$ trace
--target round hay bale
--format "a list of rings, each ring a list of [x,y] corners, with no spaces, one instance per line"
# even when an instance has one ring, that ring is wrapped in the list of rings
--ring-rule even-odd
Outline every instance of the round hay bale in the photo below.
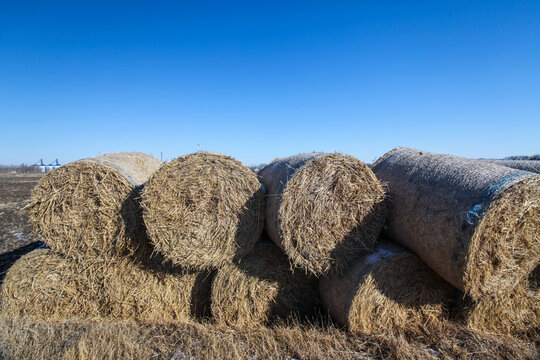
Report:
[[[3,319],[28,318],[50,321],[62,321],[68,319],[82,319],[90,321],[113,320],[126,320],[170,322],[189,319],[202,315],[208,305],[212,277],[206,273],[157,273],[140,268],[127,258],[116,261],[104,262],[100,261],[80,263],[55,253],[47,248],[33,251],[19,259],[8,271],[2,287],[2,303],[1,314]]]
[[[264,195],[262,187],[254,173],[247,167],[231,157],[219,154],[204,152],[199,152],[178,158],[166,164],[150,178],[142,194],[143,215],[149,237],[156,249],[175,264],[195,269],[207,269],[221,266],[245,255],[251,250],[260,236],[264,222]]]
[[[540,176],[532,173],[513,169],[486,162],[420,151],[408,148],[400,148],[387,153],[374,164],[373,169],[378,178],[388,186],[392,208],[388,217],[388,233],[390,237],[410,249],[447,281],[470,295],[476,300],[487,295],[502,297],[519,283],[526,280],[531,272],[540,264]]]
[[[266,229],[272,239],[288,256],[292,264],[316,275],[320,275],[332,270],[338,271],[346,266],[347,262],[364,253],[374,246],[385,221],[386,207],[383,203],[384,190],[372,171],[363,163],[352,156],[340,154],[311,153],[298,155],[275,160],[260,171],[259,176],[267,191],[266,216]]]
[[[503,297],[497,297],[487,296],[476,301],[462,294],[456,303],[454,316],[470,328],[486,333],[497,335],[527,336],[538,339],[540,335],[540,291],[538,287],[532,289],[528,283],[522,283]]]
[[[316,280],[299,271],[291,271],[287,258],[273,243],[268,240],[257,245],[254,251],[248,256],[235,264],[230,264],[218,270],[214,279],[212,287],[211,303],[212,315],[216,322],[237,326],[255,326],[268,324],[276,319],[286,319],[293,316],[299,319],[313,315],[318,304],[318,296],[316,286]]]
[[[480,160],[482,161],[490,162],[498,165],[505,166],[510,168],[522,170],[531,172],[536,173],[540,173],[540,161],[530,160],[484,160]]]
[[[321,277],[319,285],[320,295],[324,306],[336,322],[354,332],[385,334],[404,332],[417,332],[447,317],[448,306],[455,289],[424,264],[418,257],[401,247],[383,240],[373,252],[354,260],[344,274],[332,274]]]
[[[75,258],[103,256],[114,256],[132,252],[146,238],[138,200],[140,187],[162,163],[156,158],[147,154],[131,152],[129,153],[108,153],[81,160],[62,166],[43,177],[34,189],[28,206],[30,218],[35,231],[41,236],[50,248],[59,253]]]

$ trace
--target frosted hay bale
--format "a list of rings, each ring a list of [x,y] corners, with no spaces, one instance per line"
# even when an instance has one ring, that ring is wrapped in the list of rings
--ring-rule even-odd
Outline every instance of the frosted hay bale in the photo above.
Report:
[[[391,238],[410,249],[447,281],[477,299],[489,294],[502,296],[519,283],[526,280],[534,269],[538,267],[540,260],[540,176],[486,162],[420,151],[408,148],[400,148],[387,153],[374,164],[373,170],[379,179],[387,184],[392,205],[388,219],[388,232]]]

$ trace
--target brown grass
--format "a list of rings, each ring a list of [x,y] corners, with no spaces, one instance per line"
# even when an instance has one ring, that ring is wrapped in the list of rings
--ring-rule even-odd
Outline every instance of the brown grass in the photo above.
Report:
[[[262,188],[255,174],[238,161],[228,156],[205,152],[200,152],[177,158],[163,166],[148,182],[142,194],[143,215],[149,236],[156,249],[175,264],[196,269],[205,269],[222,266],[245,255],[251,250],[261,234],[264,220],[264,197]]]
[[[423,333],[426,327],[443,321],[448,316],[448,306],[456,290],[430,269],[415,255],[398,246],[384,240],[373,252],[358,259],[351,263],[347,272],[342,275],[333,275],[321,278],[320,285],[321,297],[325,306],[336,321],[353,332],[361,332],[378,334]]]
[[[54,251],[79,259],[92,257],[115,256],[133,252],[146,238],[139,205],[139,187],[162,163],[152,156],[140,153],[112,153],[101,155],[67,164],[47,174],[34,189],[29,206],[29,214],[35,230]]]
[[[33,251],[19,259],[8,271],[2,289],[2,303],[1,314],[4,319],[28,318],[49,321],[62,321],[72,319],[79,319],[87,321],[120,320],[131,319],[141,321],[175,321],[203,315],[208,305],[211,278],[209,274],[184,272],[158,273],[148,269],[142,269],[128,258],[115,261],[95,261],[80,263],[57,254],[47,249]]]
[[[272,241],[268,240],[257,245],[254,251],[237,263],[226,266],[218,270],[212,286],[212,314],[216,322],[232,325],[253,327],[259,325],[268,324],[278,318],[283,319],[291,317],[300,318],[314,315],[319,302],[315,278],[310,278],[300,271],[291,271],[286,257]]]
[[[139,324],[131,322],[101,323],[68,322],[48,323],[18,319],[0,322],[0,346],[8,359],[214,359],[341,359],[345,360],[360,359],[386,359],[391,360],[418,359],[535,359],[538,355],[533,345],[511,338],[500,338],[480,334],[447,324],[430,330],[423,336],[408,338],[402,335],[350,335],[331,326],[323,328],[292,325],[277,326],[271,329],[267,328],[234,329],[219,325],[188,323],[166,324]]]
[[[258,173],[267,190],[266,227],[271,239],[286,252],[293,265],[319,276],[332,270],[341,271],[348,262],[364,253],[375,245],[379,234],[383,227],[386,209],[383,204],[384,194],[383,188],[371,170],[364,163],[349,155],[313,153],[275,160]]]

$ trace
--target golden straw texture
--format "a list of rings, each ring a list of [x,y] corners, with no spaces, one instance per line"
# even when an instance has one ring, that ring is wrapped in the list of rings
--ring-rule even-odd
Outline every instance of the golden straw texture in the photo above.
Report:
[[[103,262],[99,261],[80,263],[57,254],[47,248],[33,251],[19,259],[8,271],[2,287],[2,302],[1,315],[4,319],[27,318],[49,321],[63,321],[69,319],[83,319],[87,321],[120,320],[155,321],[168,322],[189,319],[203,314],[208,304],[211,279],[210,274],[181,272],[173,273],[158,273],[138,266],[127,258],[116,261]]]
[[[455,289],[424,264],[417,256],[394,244],[384,241],[378,245],[375,251],[352,262],[345,274],[322,277],[320,281],[320,292],[323,303],[337,323],[346,327],[353,332],[376,333],[422,333],[427,326],[436,325],[448,316],[448,306]]]
[[[175,264],[195,269],[206,269],[222,266],[249,253],[260,236],[264,220],[264,196],[262,188],[255,174],[237,160],[225,155],[204,152],[200,152],[178,158],[163,166],[148,182],[142,194],[143,215],[149,236],[156,249]]]
[[[109,153],[67,164],[45,175],[34,189],[28,206],[30,219],[35,230],[53,250],[73,258],[116,256],[134,252],[145,241],[145,233],[139,205],[139,187],[162,163],[151,155],[139,153]]]
[[[307,276],[299,270],[291,271],[286,256],[269,240],[256,245],[255,250],[238,263],[228,265],[218,270],[212,286],[212,314],[216,322],[225,324],[250,327],[267,324],[278,318],[283,319],[291,317],[299,319],[314,315],[316,309],[319,302],[316,285],[316,280]]]
[[[346,266],[347,262],[365,253],[376,244],[378,236],[384,225],[386,211],[383,188],[371,170],[362,162],[351,156],[338,154],[311,153],[275,160],[260,171],[259,176],[267,191],[266,220],[266,228],[273,241],[285,251],[293,265],[319,276],[332,270],[340,271]]]

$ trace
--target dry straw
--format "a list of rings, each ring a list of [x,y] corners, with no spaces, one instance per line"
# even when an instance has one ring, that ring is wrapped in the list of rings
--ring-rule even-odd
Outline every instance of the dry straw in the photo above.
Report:
[[[499,165],[505,166],[511,168],[527,171],[535,173],[540,173],[540,161],[536,160],[481,160],[483,161],[490,162]]]
[[[313,315],[318,302],[316,281],[301,271],[291,271],[286,256],[271,241],[267,240],[256,246],[255,250],[237,264],[231,264],[218,270],[213,282],[211,304],[213,316],[217,323],[239,326],[254,326],[267,324],[277,319],[295,318],[299,319]]]
[[[479,331],[496,335],[512,335],[531,338],[538,340],[540,336],[540,291],[537,287],[532,289],[528,283],[521,283],[514,289],[503,297],[497,297],[487,296],[476,301],[467,296],[461,295],[457,302],[455,309],[455,315],[458,320],[463,322],[466,326]]]
[[[71,257],[83,258],[101,256],[116,255],[133,252],[142,241],[145,233],[142,221],[138,198],[139,188],[162,163],[156,158],[147,154],[133,152],[129,153],[108,153],[70,163],[44,176],[34,189],[28,206],[30,218],[35,230],[53,250]]]
[[[337,323],[353,332],[359,332],[380,334],[421,332],[427,326],[437,324],[447,316],[448,306],[455,289],[430,269],[415,255],[398,246],[383,240],[373,252],[357,259],[351,263],[346,273],[340,275],[334,274],[322,277],[320,281],[320,293],[323,304]]]
[[[420,336],[408,339],[396,334],[368,335],[353,335],[332,327],[320,328],[316,327],[286,326],[233,329],[219,325],[190,323],[180,324],[144,324],[132,322],[94,323],[76,321],[51,323],[21,319],[6,321],[0,320],[0,355],[7,359],[28,360],[45,359],[94,360],[139,359],[221,359],[225,360],[248,359],[334,359],[347,360],[370,359],[402,360],[449,359],[456,360],[539,359],[533,344],[508,337],[496,337],[477,333],[453,326],[442,327],[430,332],[428,336]]]
[[[488,295],[502,298],[519,283],[526,281],[531,273],[540,263],[540,176],[486,162],[420,151],[408,148],[400,148],[387,153],[374,164],[373,169],[381,181],[387,184],[392,205],[388,220],[388,231],[391,237],[414,252],[445,279],[477,300]]]
[[[23,256],[8,271],[2,287],[2,303],[1,314],[3,319],[28,318],[49,321],[62,321],[70,319],[77,319],[89,321],[118,320],[127,320],[169,322],[190,319],[203,315],[208,305],[211,281],[211,275],[204,273],[184,273],[180,272],[160,273],[141,268],[129,259],[106,262],[99,261],[78,263],[72,259],[61,256],[48,249],[40,249]]]
[[[145,187],[142,196],[143,215],[150,239],[156,249],[175,264],[196,269],[205,269],[221,266],[245,255],[251,250],[261,234],[264,221],[264,196],[262,187],[254,173],[247,167],[231,157],[219,154],[204,152],[199,152],[178,158],[168,163],[152,176]]]
[[[386,209],[383,203],[384,193],[382,186],[373,173],[364,163],[351,156],[340,154],[311,153],[298,155],[275,160],[260,171],[259,176],[267,191],[266,218],[266,228],[273,241],[286,252],[294,266],[302,268],[316,275],[320,275],[334,269],[341,270],[347,262],[364,253],[374,246],[383,227]]]

